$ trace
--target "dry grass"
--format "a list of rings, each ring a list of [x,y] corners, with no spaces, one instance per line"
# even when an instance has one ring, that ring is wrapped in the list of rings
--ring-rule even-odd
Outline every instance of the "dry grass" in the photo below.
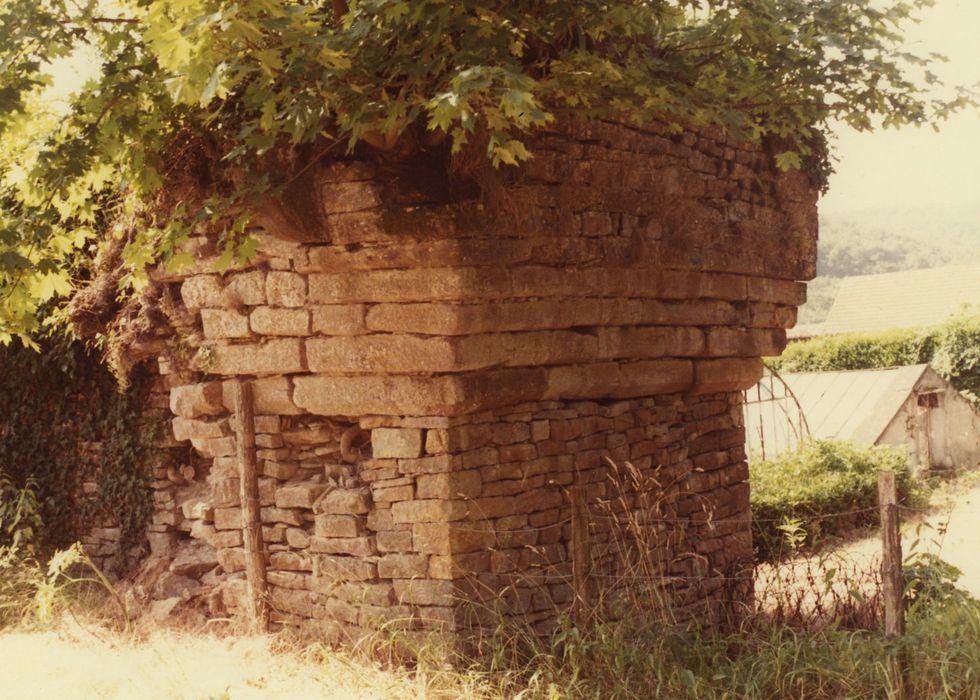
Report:
[[[92,624],[81,625],[68,617],[47,629],[0,632],[0,656],[3,660],[1,696],[6,700],[30,700],[64,698],[119,700],[145,699],[190,700],[241,700],[283,698],[394,699],[487,697],[479,677],[436,669],[415,671],[388,668],[315,646],[304,647],[283,637],[229,636],[159,627],[144,627],[128,634]]]

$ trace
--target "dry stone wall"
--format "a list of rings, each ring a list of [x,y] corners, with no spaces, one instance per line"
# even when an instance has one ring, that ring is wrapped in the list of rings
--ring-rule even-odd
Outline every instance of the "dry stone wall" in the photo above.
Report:
[[[545,625],[569,599],[570,484],[584,485],[593,517],[595,572],[615,571],[612,513],[643,503],[657,529],[663,573],[678,605],[714,606],[724,598],[722,577],[750,560],[748,488],[738,396],[761,375],[761,356],[780,353],[815,267],[815,192],[801,173],[776,173],[766,152],[710,133],[683,133],[600,122],[564,127],[536,137],[534,158],[520,174],[493,174],[481,198],[452,197],[453,184],[424,160],[390,167],[358,159],[313,167],[304,202],[317,225],[290,227],[289,198],[261,210],[260,257],[248,266],[219,275],[201,240],[194,270],[180,278],[160,276],[180,338],[159,361],[170,395],[175,440],[190,444],[183,483],[170,482],[153,527],[157,553],[196,542],[181,569],[224,579],[224,596],[214,606],[239,604],[244,566],[232,410],[233,377],[253,381],[261,500],[272,606],[280,623],[314,619],[338,634],[396,618],[408,629],[469,626],[460,601],[505,600],[503,612]],[[653,500],[632,486],[616,501],[608,462],[631,465],[663,487]]]

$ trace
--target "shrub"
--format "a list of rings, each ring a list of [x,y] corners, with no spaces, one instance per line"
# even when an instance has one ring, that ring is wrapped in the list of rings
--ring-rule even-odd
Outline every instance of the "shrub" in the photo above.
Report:
[[[122,527],[124,548],[139,542],[152,508],[152,467],[150,446],[157,426],[142,418],[146,400],[141,379],[123,392],[94,351],[59,335],[42,339],[38,351],[12,345],[0,348],[0,544],[35,544],[42,553],[69,546],[95,524],[105,520]],[[84,481],[94,483],[97,491],[88,498],[82,498]]]
[[[812,543],[817,537],[840,533],[854,527],[876,523],[878,519],[877,502],[877,470],[895,471],[899,501],[909,501],[916,497],[909,466],[904,455],[897,449],[865,448],[848,443],[828,441],[811,441],[797,451],[785,453],[774,459],[754,464],[751,468],[753,532],[758,558],[765,560],[777,557],[790,545],[789,549]]]
[[[779,371],[792,372],[806,372],[878,368],[927,363],[972,401],[980,406],[980,315],[960,315],[940,325],[925,329],[904,329],[873,333],[864,333],[819,337],[806,341],[789,345],[780,357],[767,360],[768,365]]]

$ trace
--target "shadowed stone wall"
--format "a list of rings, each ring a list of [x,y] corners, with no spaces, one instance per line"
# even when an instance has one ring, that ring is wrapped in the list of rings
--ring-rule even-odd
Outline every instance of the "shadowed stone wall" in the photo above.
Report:
[[[339,634],[394,618],[411,630],[473,624],[460,600],[504,599],[506,612],[545,626],[569,600],[569,484],[583,484],[593,511],[596,574],[616,568],[606,513],[650,502],[632,489],[618,502],[607,460],[630,463],[664,487],[654,512],[663,572],[676,605],[711,607],[730,597],[721,579],[751,562],[748,487],[738,393],[761,376],[761,356],[779,354],[815,268],[816,192],[802,174],[775,172],[770,154],[711,133],[671,135],[659,127],[639,129],[603,122],[567,127],[534,138],[534,159],[519,173],[496,174],[480,198],[423,158],[392,167],[358,160],[318,164],[281,201],[259,207],[261,254],[248,268],[216,275],[206,242],[198,240],[195,270],[178,278],[158,277],[176,333],[159,366],[170,392],[175,440],[190,442],[184,483],[161,481],[151,540],[155,553],[177,555],[183,572],[223,583],[213,609],[237,605],[244,570],[230,377],[254,379],[263,522],[275,619],[288,623],[313,618]]]

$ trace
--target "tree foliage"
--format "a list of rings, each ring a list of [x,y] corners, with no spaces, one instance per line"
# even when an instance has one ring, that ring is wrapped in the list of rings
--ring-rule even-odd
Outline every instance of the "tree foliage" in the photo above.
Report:
[[[967,93],[935,97],[928,61],[901,49],[899,26],[929,0],[876,3],[865,0],[545,0],[411,0],[0,0],[0,342],[36,328],[38,304],[70,292],[78,253],[113,236],[125,238],[123,286],[139,287],[152,260],[181,265],[180,244],[195,227],[212,226],[227,259],[255,252],[245,232],[248,219],[245,202],[282,184],[268,163],[271,156],[306,146],[320,157],[365,143],[381,150],[432,147],[445,139],[451,149],[479,147],[494,166],[514,166],[530,157],[525,134],[566,114],[584,118],[612,115],[639,123],[657,119],[677,128],[714,124],[746,139],[776,138],[784,147],[775,155],[780,168],[808,167],[825,176],[829,166],[826,146],[831,119],[865,130],[877,125],[933,124],[973,100]],[[59,62],[92,56],[94,75],[60,104],[52,102],[51,79]],[[200,192],[195,198],[173,183],[190,173]]]

